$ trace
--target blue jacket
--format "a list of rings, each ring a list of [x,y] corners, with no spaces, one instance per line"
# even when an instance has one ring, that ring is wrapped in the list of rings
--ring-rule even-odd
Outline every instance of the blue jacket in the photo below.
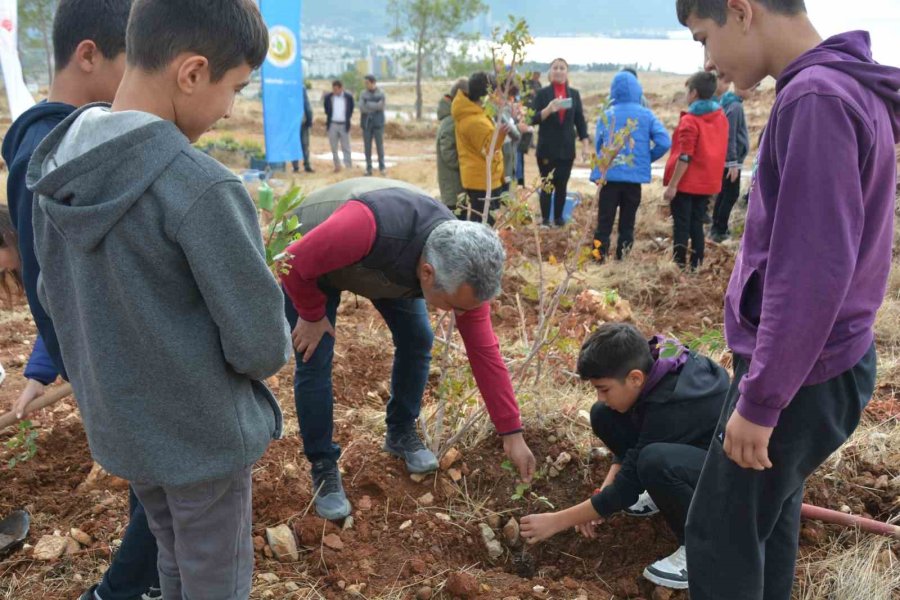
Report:
[[[607,174],[608,182],[631,183],[649,183],[651,179],[651,164],[665,155],[671,146],[671,139],[665,127],[650,109],[641,106],[642,88],[637,79],[630,72],[620,72],[614,77],[611,87],[611,99],[612,105],[598,121],[595,136],[598,156],[604,144],[610,139],[610,126],[614,126],[613,133],[625,127],[629,120],[635,120],[638,124],[632,135],[633,146],[627,145],[620,153]],[[598,181],[600,177],[599,170],[595,168],[591,175],[591,181]]]
[[[45,385],[52,383],[57,379],[58,372],[48,352],[41,336],[38,335],[23,375],[28,379],[36,380]]]
[[[40,269],[35,253],[32,217],[33,193],[26,188],[26,171],[33,153],[42,140],[60,123],[76,109],[71,105],[61,103],[41,102],[23,113],[12,125],[2,143],[2,156],[9,168],[7,184],[7,198],[11,219],[17,231],[19,249],[22,265],[22,275],[27,299],[39,333],[29,365],[46,365],[47,354],[58,374],[67,378],[56,334],[52,321],[38,299],[37,282]],[[29,377],[47,383],[56,379],[56,374],[51,374],[44,369],[35,369],[43,374]]]

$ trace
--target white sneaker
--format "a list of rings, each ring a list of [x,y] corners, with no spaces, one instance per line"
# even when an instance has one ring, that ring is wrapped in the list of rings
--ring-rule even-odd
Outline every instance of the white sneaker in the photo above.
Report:
[[[689,588],[685,546],[680,546],[673,554],[652,564],[644,570],[643,575],[646,579],[659,586],[675,589],[685,589]]]
[[[639,497],[638,502],[623,511],[630,516],[639,517],[648,517],[656,514],[660,511],[650,496],[648,492],[644,491]]]

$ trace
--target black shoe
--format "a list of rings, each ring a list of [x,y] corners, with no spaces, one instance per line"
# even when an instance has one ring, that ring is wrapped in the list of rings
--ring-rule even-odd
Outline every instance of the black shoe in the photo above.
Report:
[[[304,167],[304,171],[307,173],[312,173],[316,172],[308,165],[305,165]]]
[[[96,600],[94,593],[99,586],[95,584],[87,590],[80,596],[79,600]]]
[[[555,227],[560,228],[565,227],[566,223],[564,219],[559,219],[554,222]]]
[[[336,461],[328,458],[313,462],[311,471],[312,475],[313,492],[316,496],[314,502],[317,514],[321,517],[328,520],[339,520],[348,516],[351,511],[351,506],[343,489],[340,472]]]
[[[293,168],[292,171],[294,174],[298,174],[300,172],[299,168]]]

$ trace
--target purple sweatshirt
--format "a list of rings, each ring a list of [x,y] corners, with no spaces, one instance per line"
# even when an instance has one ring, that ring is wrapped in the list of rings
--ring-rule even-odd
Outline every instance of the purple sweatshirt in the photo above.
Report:
[[[873,62],[868,32],[857,31],[834,36],[792,62],[778,78],[776,100],[760,149],[758,168],[753,181],[744,237],[725,299],[725,334],[732,351],[750,362],[749,372],[739,384],[738,413],[758,425],[773,427],[800,387],[825,382],[854,366],[872,346],[875,315],[884,298],[891,262],[896,176],[895,144],[900,138],[900,70]]]

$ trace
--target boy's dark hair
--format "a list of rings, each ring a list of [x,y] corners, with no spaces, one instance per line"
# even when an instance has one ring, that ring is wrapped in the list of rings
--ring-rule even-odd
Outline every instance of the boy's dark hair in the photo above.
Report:
[[[708,18],[713,20],[720,26],[724,24],[727,18],[727,0],[677,0],[676,8],[679,21],[682,25],[687,26],[687,20],[692,15],[698,18],[704,19]],[[773,12],[786,15],[794,15],[806,12],[805,0],[753,0]]]
[[[582,345],[577,365],[577,373],[583,380],[612,378],[623,381],[632,370],[639,370],[646,374],[650,372],[654,362],[648,342],[634,326],[624,323],[605,323],[593,332]]]
[[[261,66],[267,55],[269,46],[268,30],[253,0],[134,0],[127,35],[127,54],[128,64],[150,72],[162,70],[182,52],[193,52],[208,58],[211,78],[214,82],[220,81],[228,71],[247,63],[253,70]],[[101,15],[93,14],[93,18],[102,19]]]
[[[53,41],[55,69],[58,72],[67,66],[79,44],[86,40],[92,40],[105,58],[113,59],[126,49],[126,31],[133,0],[60,0],[53,21]]]
[[[374,75],[370,74],[364,77],[365,80],[370,82],[372,83],[376,83],[376,79]]]
[[[332,87],[339,87],[343,88],[343,84],[341,80],[340,80],[337,79],[332,81]]]
[[[629,67],[625,67],[620,70],[623,72],[627,72],[633,75],[637,78],[638,74],[635,68]]]
[[[689,91],[696,90],[701,100],[709,100],[715,96],[718,86],[718,78],[716,74],[712,72],[701,71],[691,76],[686,83]]]
[[[469,85],[468,96],[473,102],[477,102],[487,95],[496,86],[496,79],[494,75],[483,71],[479,71],[471,75],[469,79]]]

